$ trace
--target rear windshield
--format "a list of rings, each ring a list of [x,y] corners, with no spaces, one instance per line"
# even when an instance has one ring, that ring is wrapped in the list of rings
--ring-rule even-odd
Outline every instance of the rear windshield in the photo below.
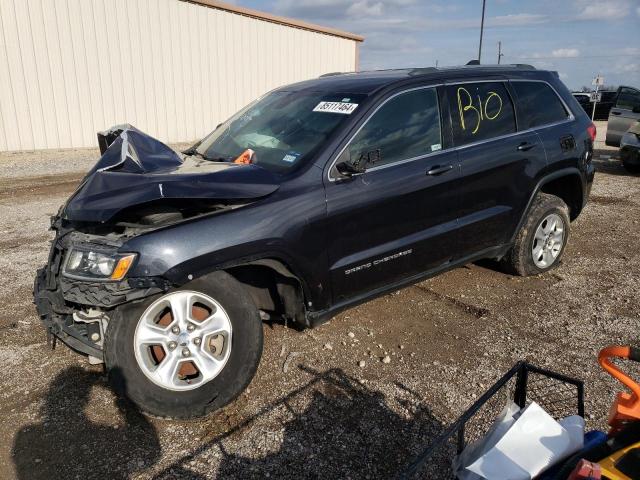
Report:
[[[516,93],[517,97],[518,117],[520,130],[524,130],[540,126],[559,122],[567,119],[569,115],[562,102],[553,89],[547,84],[542,82],[514,81],[511,84]]]
[[[302,162],[317,151],[333,132],[355,112],[366,96],[362,94],[355,94],[316,92],[295,92],[279,91],[268,94],[239,112],[204,139],[195,151],[210,160],[243,163],[252,163],[278,173],[284,173]]]

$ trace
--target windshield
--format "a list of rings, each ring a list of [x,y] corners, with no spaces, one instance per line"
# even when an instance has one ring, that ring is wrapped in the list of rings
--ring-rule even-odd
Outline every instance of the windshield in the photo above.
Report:
[[[195,151],[199,155],[211,160],[255,164],[279,173],[286,172],[314,153],[322,144],[356,109],[366,95],[354,94],[311,92],[294,92],[278,91],[266,95],[239,112],[204,139]]]

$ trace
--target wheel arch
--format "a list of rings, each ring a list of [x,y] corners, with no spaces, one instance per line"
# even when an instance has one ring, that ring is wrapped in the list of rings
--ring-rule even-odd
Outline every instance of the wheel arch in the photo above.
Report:
[[[239,283],[243,285],[258,309],[268,314],[282,315],[304,328],[309,326],[306,314],[306,299],[310,298],[307,286],[301,276],[297,275],[287,263],[278,258],[269,257],[256,259],[226,266],[222,270],[234,277]]]
[[[581,212],[584,204],[584,196],[582,179],[578,170],[570,169],[570,171],[554,176],[545,177],[535,193],[541,192],[557,196],[562,199],[569,208],[569,216],[571,221],[575,220]]]
[[[511,236],[510,243],[513,243],[526,218],[529,213],[534,200],[539,192],[545,193],[557,196],[563,200],[569,207],[571,221],[575,220],[582,210],[584,203],[584,196],[582,180],[580,172],[577,168],[567,168],[548,174],[541,178],[536,185],[521,215],[518,223]],[[565,188],[569,185],[569,189]]]

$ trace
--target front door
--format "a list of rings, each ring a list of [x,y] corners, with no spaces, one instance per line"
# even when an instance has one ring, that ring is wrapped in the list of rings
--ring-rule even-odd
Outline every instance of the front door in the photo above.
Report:
[[[334,165],[330,168],[326,188],[328,224],[328,246],[330,270],[335,303],[359,296],[428,270],[448,261],[452,248],[450,243],[457,226],[459,168],[456,151],[443,149],[438,96],[435,88],[419,88],[393,95],[388,99],[370,116],[338,157],[336,163],[365,157],[375,159],[363,174],[350,176],[341,175]]]

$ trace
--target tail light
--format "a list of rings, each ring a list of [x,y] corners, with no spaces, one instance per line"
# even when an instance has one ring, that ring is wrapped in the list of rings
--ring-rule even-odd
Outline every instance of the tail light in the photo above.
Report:
[[[597,130],[596,131],[596,127],[594,123],[590,123],[588,127],[587,128],[587,132],[592,142],[595,142]]]

